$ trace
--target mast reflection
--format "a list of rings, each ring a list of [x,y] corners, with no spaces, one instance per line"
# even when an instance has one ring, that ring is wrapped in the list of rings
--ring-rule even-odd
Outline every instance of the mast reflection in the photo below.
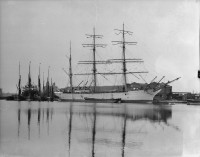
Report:
[[[22,102],[18,101],[18,139],[20,135],[20,130],[21,116],[21,103]]]
[[[44,124],[44,119],[45,109],[43,107],[42,112],[42,121]]]
[[[40,126],[41,112],[41,105],[39,101],[38,112],[37,122],[38,126],[38,134],[40,138]]]
[[[92,157],[96,156],[95,155],[95,144],[96,130],[96,104],[97,103],[93,104],[93,122],[92,135]]]
[[[50,115],[51,117],[51,121],[52,123],[53,115],[53,108],[51,107]]]
[[[126,123],[127,119],[126,112],[126,105],[124,105],[124,115],[123,120],[124,118],[123,124],[122,137],[122,157],[124,157],[124,151],[126,140]]]
[[[39,107],[35,109],[31,108],[31,105],[29,105],[29,107],[27,111],[26,110],[28,121],[28,138],[30,141],[31,132],[30,134],[31,130],[31,118],[34,118],[33,114],[34,115],[36,115],[37,120],[38,136],[40,139],[41,130],[41,119],[43,123],[45,119],[46,118],[47,134],[49,135],[50,126],[49,126],[50,124],[49,123],[50,119],[53,119],[53,108],[49,108],[49,106],[46,108],[41,108],[41,102],[39,102],[38,106]],[[17,112],[20,113],[20,111]],[[19,124],[19,119],[18,122]],[[45,124],[42,124],[42,126],[43,125]],[[34,125],[33,126],[34,128]]]
[[[70,155],[70,151],[71,143],[71,139],[72,127],[72,123],[73,113],[72,109],[73,111],[72,104],[70,101],[70,111],[69,124],[69,128],[68,126],[69,129],[68,134],[68,138],[69,152],[69,157]]]
[[[47,107],[47,109],[46,109],[47,134],[49,135],[49,106]],[[49,105],[49,104],[48,104]]]
[[[139,147],[145,143],[141,138],[135,139],[135,134],[145,133],[140,128],[138,130],[138,124],[140,127],[140,122],[135,125],[135,121],[141,120],[145,124],[153,123],[161,125],[164,125],[168,127],[172,127],[177,130],[176,126],[169,124],[169,120],[172,116],[171,106],[166,107],[158,106],[134,106],[123,104],[119,105],[115,105],[95,104],[78,105],[71,102],[67,108],[67,112],[69,119],[67,119],[67,123],[68,127],[65,136],[67,136],[67,140],[65,149],[68,150],[69,156],[73,156],[74,150],[73,146],[82,142],[85,144],[86,142],[90,149],[86,149],[87,153],[92,157],[98,156],[99,145],[117,147],[119,152],[119,156],[125,157],[128,153],[127,149],[129,148],[134,149],[135,147]],[[54,108],[50,106],[52,104],[47,104],[38,103],[38,105],[30,104],[26,110],[22,110],[20,103],[18,106],[17,114],[18,118],[18,138],[20,135],[20,124],[21,126],[21,136],[23,127],[22,123],[23,121],[23,113],[27,114],[28,124],[28,139],[34,138],[34,131],[36,131],[36,137],[40,138],[44,135],[54,134],[56,131],[53,127],[58,118],[62,118],[61,114],[66,114],[66,110],[61,107]],[[72,134],[75,129],[78,131],[84,131],[84,133],[78,134],[78,138],[75,138],[76,132]],[[53,120],[55,114],[55,122]],[[40,123],[44,120],[44,124]],[[52,133],[50,129],[53,129]],[[25,127],[25,132],[27,129]]]
[[[28,112],[28,138],[30,141],[30,129],[31,115],[31,109],[29,105]]]
[[[92,148],[91,152],[91,156],[94,157],[96,153],[95,146],[97,144],[110,145],[114,147],[117,146],[121,148],[121,157],[125,157],[126,151],[125,147],[130,148],[138,148],[143,145],[142,141],[128,140],[127,139],[128,135],[138,133],[136,134],[144,134],[144,132],[141,132],[141,127],[138,132],[136,127],[134,127],[134,123],[139,120],[144,120],[146,124],[147,123],[155,123],[164,125],[168,127],[172,127],[176,129],[177,130],[176,128],[169,124],[168,120],[172,117],[172,111],[171,106],[164,107],[162,106],[152,106],[154,105],[148,106],[133,106],[124,104],[119,106],[118,105],[114,106],[107,106],[100,104],[94,104],[90,105],[84,105],[77,107],[74,108],[74,110],[70,110],[70,115],[74,113],[74,116],[78,116],[82,115],[85,116],[87,115],[92,118],[92,130],[91,128],[92,135],[91,144]],[[108,129],[103,127],[97,129],[97,116],[105,118],[110,120],[116,117],[122,118],[122,123],[121,131],[119,130]],[[105,139],[101,137],[99,140],[96,136],[98,131],[99,132],[109,133],[113,131],[116,133],[120,133],[121,134],[117,137],[121,136],[120,140],[119,142],[112,139]],[[76,128],[80,131],[85,131],[84,128]],[[115,124],[110,123],[110,126],[115,125]],[[69,130],[70,128],[72,124],[69,124]],[[84,142],[88,142],[88,140],[83,140]],[[130,124],[130,128],[128,127],[129,122]],[[137,130],[132,130],[135,129]],[[132,135],[130,136],[133,137]]]

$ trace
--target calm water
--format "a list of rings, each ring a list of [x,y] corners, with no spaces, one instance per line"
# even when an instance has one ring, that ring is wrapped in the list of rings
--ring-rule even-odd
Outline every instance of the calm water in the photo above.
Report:
[[[157,106],[149,104],[122,104],[78,103],[48,102],[18,102],[0,101],[0,156],[47,157],[45,156],[54,157],[106,157],[165,157],[200,156],[200,106],[188,106],[184,104],[174,105],[165,105]]]

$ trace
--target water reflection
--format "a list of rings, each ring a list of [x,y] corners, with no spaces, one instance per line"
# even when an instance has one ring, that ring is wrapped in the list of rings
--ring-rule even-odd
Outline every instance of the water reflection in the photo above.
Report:
[[[47,133],[49,136],[49,108],[46,108],[46,117],[47,129]]]
[[[125,144],[126,140],[125,142],[126,138],[126,123],[127,119],[126,112],[126,106],[124,106],[124,111],[125,109],[124,114],[124,118],[123,127],[122,131],[123,129],[122,134],[122,157],[124,157],[124,152]]]
[[[27,114],[28,118],[28,138],[30,141],[30,129],[31,115],[31,111],[32,111],[30,106],[29,106]]]
[[[96,156],[95,155],[95,143],[96,129],[96,104],[93,104],[93,121],[92,134],[92,157]]]
[[[71,119],[73,114],[76,116],[80,117],[80,119],[84,119],[80,116],[83,115],[84,117],[88,124],[88,121],[86,117],[90,116],[91,118],[92,116],[91,133],[92,133],[91,142],[92,149],[91,156],[93,157],[95,156],[95,152],[96,144],[101,145],[101,144],[105,145],[116,146],[120,147],[120,142],[121,144],[121,156],[124,157],[125,155],[125,147],[133,148],[134,147],[138,147],[142,145],[142,143],[141,142],[133,141],[126,143],[127,129],[127,121],[135,122],[141,120],[149,121],[151,123],[159,123],[163,122],[167,127],[171,127],[171,126],[167,121],[171,118],[172,114],[172,111],[170,106],[166,107],[145,107],[140,109],[131,107],[126,105],[120,106],[113,106],[109,109],[108,106],[100,106],[96,104],[92,104],[94,105],[82,106],[74,106],[74,110],[73,111],[71,110],[72,106],[71,104],[70,107],[70,111],[69,132],[69,151],[70,149],[71,132],[73,131],[71,130],[82,132],[80,131],[88,131],[88,129],[84,130],[84,128],[78,128],[74,126],[73,129],[72,128],[72,121]],[[121,122],[122,129],[121,131],[115,130],[111,130],[104,128],[97,127],[98,125],[97,121],[101,121],[97,119],[102,117],[107,117],[110,119],[117,117],[121,118],[122,120],[122,124]],[[98,133],[102,133],[103,132],[121,132],[121,142],[114,141],[107,138],[108,139],[100,138],[101,139],[96,138],[96,134]],[[129,130],[128,134],[135,133],[142,134],[142,132],[138,131],[138,132],[131,130]],[[83,139],[79,141],[86,143],[90,143],[90,139]]]
[[[24,108],[22,110],[21,103],[18,104],[17,114],[18,116],[18,137],[20,137],[20,132],[21,118],[23,113],[21,113],[21,111],[25,111],[24,112],[27,118],[27,124],[28,136],[28,140],[31,140],[31,127],[36,127],[34,126],[36,125],[32,124],[32,121],[34,121],[33,123],[37,120],[38,134],[39,139],[40,138],[41,126],[41,117],[42,119],[42,125],[44,125],[44,119],[47,126],[47,135],[49,135],[49,125],[50,119],[52,123],[53,115],[53,110],[52,106],[50,109],[49,105],[41,107],[42,105],[40,101],[38,105],[39,106],[32,105],[30,101],[27,108],[28,109]],[[32,120],[33,117],[34,119],[34,115],[38,118]],[[34,131],[35,128],[33,128]]]
[[[68,137],[69,152],[69,157],[70,155],[70,150],[71,142],[71,138],[72,124],[72,117],[73,113],[72,108],[73,107],[71,101],[70,103],[70,107],[69,112],[70,110],[69,124],[68,129],[69,127],[68,135],[69,139]]]
[[[21,104],[22,103],[18,102],[18,139],[20,135],[20,126],[21,112]]]
[[[39,104],[29,104],[22,108],[21,104],[19,102],[17,111],[18,121],[18,138],[20,138],[20,129],[25,129],[21,125],[24,120],[22,114],[25,114],[27,118],[28,140],[32,140],[44,138],[50,138],[54,137],[63,132],[62,130],[63,126],[66,134],[67,131],[68,151],[68,156],[75,156],[79,148],[77,150],[77,144],[84,147],[84,151],[88,151],[88,155],[93,157],[101,151],[102,147],[105,147],[105,149],[112,148],[117,148],[119,152],[121,157],[125,157],[127,153],[126,148],[131,149],[136,149],[141,148],[144,143],[144,139],[143,136],[145,136],[149,130],[142,129],[147,125],[155,125],[160,126],[164,128],[163,126],[172,128],[175,131],[181,131],[178,127],[168,122],[172,117],[172,111],[171,106],[135,105],[118,104],[116,105],[111,104],[107,105],[103,104],[98,104],[76,105],[73,103],[64,104],[60,106],[56,106],[49,103],[43,104],[40,101]],[[64,118],[67,113],[68,119]],[[88,146],[91,149],[87,149]]]
[[[41,110],[41,103],[39,101],[38,114],[38,119],[37,124],[38,122],[38,132],[40,138],[40,124]]]
[[[42,121],[44,124],[44,119],[45,109],[43,107],[42,112]]]

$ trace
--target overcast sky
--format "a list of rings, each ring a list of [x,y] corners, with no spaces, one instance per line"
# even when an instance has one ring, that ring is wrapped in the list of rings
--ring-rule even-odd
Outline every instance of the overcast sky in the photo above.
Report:
[[[50,68],[50,75],[58,87],[65,87],[68,83],[68,76],[63,72],[62,68],[68,69],[68,61],[65,55],[69,55],[69,42],[72,41],[73,73],[82,72],[88,68],[90,72],[92,67],[76,65],[79,60],[90,60],[92,57],[91,49],[82,47],[82,43],[90,43],[91,39],[86,38],[84,34],[91,34],[94,26],[97,34],[104,35],[103,39],[98,39],[97,42],[107,44],[107,48],[101,48],[97,49],[97,60],[116,58],[121,58],[121,47],[112,45],[111,40],[120,40],[121,36],[116,34],[115,28],[121,29],[124,22],[125,29],[133,32],[133,36],[126,36],[127,41],[136,41],[138,45],[132,46],[128,46],[126,53],[127,58],[142,58],[145,63],[138,65],[129,65],[129,70],[135,71],[138,70],[148,70],[149,73],[142,75],[146,82],[150,82],[157,75],[157,81],[165,75],[165,82],[181,76],[181,79],[171,84],[173,87],[173,91],[194,92],[198,92],[200,87],[197,77],[197,71],[199,67],[199,13],[197,0],[170,0],[166,1],[162,0],[97,0],[75,0],[71,1],[63,0],[45,0],[41,1],[27,0],[10,0],[8,1],[0,1],[0,86],[4,92],[16,92],[16,86],[18,79],[18,64],[21,63],[22,86],[26,85],[28,78],[28,65],[31,60],[31,73],[33,82],[37,84],[38,67],[41,62],[41,77],[43,72],[46,81],[48,65]],[[110,84],[117,84],[116,80],[120,81],[121,78],[113,78],[98,76],[98,84],[101,85],[106,81]],[[137,77],[131,76],[128,78],[128,82],[144,82],[137,74]],[[112,65],[110,69],[114,71],[121,70],[121,65],[116,65],[116,68]],[[73,84],[77,85],[83,77],[76,77]],[[109,71],[109,66],[107,66],[99,69]]]

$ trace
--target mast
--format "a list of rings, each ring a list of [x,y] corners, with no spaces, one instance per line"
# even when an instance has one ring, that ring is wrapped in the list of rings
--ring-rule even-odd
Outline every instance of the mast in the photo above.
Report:
[[[43,95],[45,91],[44,82],[44,71],[43,73]]]
[[[54,98],[54,89],[52,79],[51,77],[51,99],[53,102]]]
[[[70,85],[71,93],[73,93],[73,87],[72,76],[73,78],[72,69],[72,65],[71,52],[71,40],[70,43],[70,52],[69,65],[69,73],[70,81]]]
[[[125,87],[125,91],[127,91],[127,81],[126,70],[127,72],[126,66],[126,62],[125,58],[126,60],[125,55],[125,41],[124,28],[124,22],[123,24],[123,47],[122,45],[123,51],[123,71],[124,79]]]
[[[114,29],[120,33],[117,35],[122,34],[122,41],[111,41],[114,42],[115,45],[120,44],[122,45],[122,57],[123,55],[122,60],[123,60],[122,63],[123,68],[122,69],[123,71],[124,85],[123,91],[126,92],[127,90],[127,78],[126,73],[127,75],[126,71],[127,72],[126,64],[127,60],[126,62],[125,48],[126,49],[125,45],[135,45],[138,43],[136,42],[126,42],[125,39],[125,34],[132,35],[133,32],[124,30],[124,22],[123,24],[123,28],[122,30],[116,29]]]
[[[20,61],[19,64],[19,76],[18,89],[18,99],[20,97],[21,93],[21,80],[20,67]]]
[[[29,63],[29,68],[28,81],[28,86],[29,92],[29,96],[31,96],[31,72],[30,72],[31,60]]]
[[[93,28],[94,37],[93,38],[93,44],[94,42],[93,49],[93,68],[94,82],[94,91],[95,93],[96,83],[96,59],[95,52],[96,54],[95,40],[95,28]]]
[[[50,89],[49,88],[49,83],[50,85],[49,80],[49,72],[50,66],[48,66],[48,98],[50,96],[49,93]]]
[[[48,66],[48,71],[47,84],[47,96],[49,97],[50,96],[49,93],[49,70],[50,66]]]
[[[93,42],[92,44],[82,44],[84,48],[85,47],[92,47],[93,53],[93,61],[89,63],[92,63],[93,65],[93,70],[92,68],[93,76],[93,80],[94,84],[93,85],[94,87],[93,92],[96,92],[97,79],[96,74],[97,76],[96,71],[97,73],[96,64],[96,47],[104,47],[107,45],[103,44],[96,44],[96,38],[101,38],[104,36],[100,35],[96,35],[95,32],[95,26],[93,29],[93,35],[89,34],[86,34],[87,38],[92,38]]]
[[[39,96],[41,96],[41,88],[40,75],[40,67],[41,63],[39,63],[39,69],[38,82],[38,86]]]

